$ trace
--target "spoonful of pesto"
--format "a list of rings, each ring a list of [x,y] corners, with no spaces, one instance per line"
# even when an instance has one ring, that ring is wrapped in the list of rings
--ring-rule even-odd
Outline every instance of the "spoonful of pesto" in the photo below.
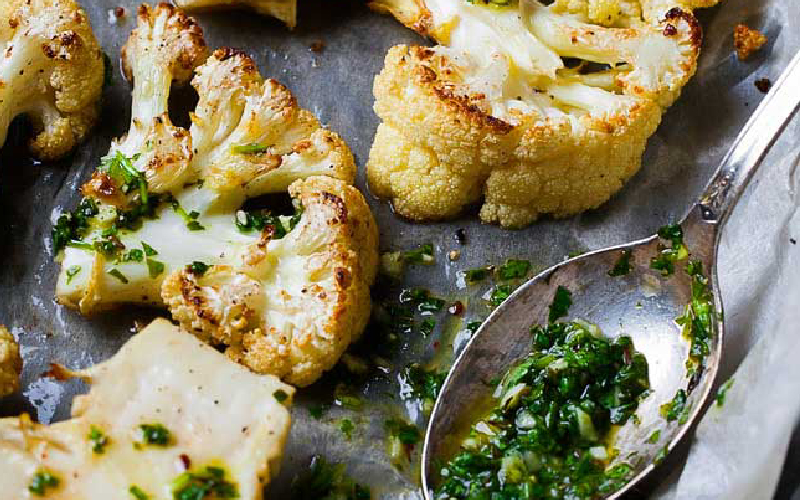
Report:
[[[640,495],[658,481],[655,472],[701,416],[709,398],[720,361],[724,324],[716,271],[718,243],[728,217],[763,158],[800,105],[800,57],[798,53],[748,121],[700,199],[679,224],[666,226],[649,238],[579,256],[552,267],[521,286],[486,319],[454,363],[433,409],[421,459],[423,488],[427,499],[573,499],[618,498],[625,494]]]

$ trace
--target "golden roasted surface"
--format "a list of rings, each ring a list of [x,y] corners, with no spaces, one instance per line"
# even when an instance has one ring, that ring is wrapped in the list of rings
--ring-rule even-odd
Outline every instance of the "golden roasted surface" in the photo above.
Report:
[[[532,1],[509,7],[493,7],[456,0],[376,0],[371,7],[394,14],[403,23],[443,44],[435,47],[397,46],[391,48],[374,83],[375,112],[381,119],[366,168],[372,192],[391,201],[397,213],[413,220],[440,220],[458,215],[465,205],[483,200],[481,220],[515,228],[531,223],[540,215],[568,216],[600,205],[614,195],[639,168],[646,142],[658,126],[664,109],[672,103],[695,71],[702,36],[699,24],[688,9],[689,1],[667,6],[665,2],[630,0],[559,0],[547,7]]]
[[[66,155],[84,138],[95,122],[105,74],[103,55],[92,32],[85,12],[75,0],[4,0],[0,10],[0,42],[4,47],[4,56],[0,62],[0,145],[5,142],[10,123],[17,115],[25,115],[30,119],[36,134],[30,141],[31,152],[40,159],[54,159]]]
[[[127,302],[170,308],[174,318],[199,337],[229,346],[228,355],[260,373],[274,373],[298,385],[308,385],[334,364],[347,345],[362,332],[370,313],[369,290],[377,271],[377,228],[362,194],[353,185],[357,167],[346,143],[335,133],[325,129],[313,114],[301,107],[288,89],[276,81],[263,78],[252,59],[243,52],[225,48],[214,51],[204,62],[197,58],[207,50],[199,27],[174,6],[141,7],[137,27],[126,46],[124,63],[133,80],[132,121],[128,134],[113,144],[108,158],[82,189],[99,207],[82,239],[89,245],[65,248],[56,293],[58,301],[88,314]],[[117,154],[129,159],[130,167],[144,175],[150,198],[159,200],[151,216],[144,217],[133,227],[116,229],[111,252],[86,249],[96,242],[109,242],[103,232],[111,229],[121,214],[143,206],[138,180],[126,189],[119,174],[115,179],[108,164]],[[241,210],[247,199],[288,192],[299,214],[279,218],[282,236],[273,224],[255,229],[240,226],[250,216]],[[167,104],[172,80],[190,80],[200,96],[188,131],[169,123]],[[210,267],[206,274],[186,270],[196,261]],[[139,260],[126,258],[132,250],[140,252]]]
[[[9,331],[2,325],[0,325],[0,398],[18,391],[20,382],[19,378],[22,370],[22,360],[19,350],[19,346]]]
[[[297,0],[176,0],[176,5],[187,10],[196,9],[212,9],[243,6],[262,14],[274,17],[286,24],[290,29],[296,27],[297,7]]]
[[[757,30],[750,28],[742,23],[736,26],[734,33],[734,46],[736,50],[738,59],[743,61],[749,58],[752,54],[760,49],[768,40],[766,36]]]
[[[258,372],[274,374],[293,385],[304,386],[317,380],[323,372],[333,366],[350,343],[365,327],[370,307],[369,287],[377,271],[377,228],[363,197],[357,189],[339,180],[326,177],[314,177],[293,182],[288,193],[303,206],[303,214],[296,227],[282,239],[271,240],[267,233],[244,252],[241,267],[215,266],[199,277],[188,268],[172,273],[162,285],[162,296],[173,316],[186,329],[215,344],[226,346],[226,355]]]
[[[59,365],[53,365],[50,375],[59,378],[79,378],[91,384],[89,392],[74,399],[71,419],[48,425],[34,424],[27,415],[0,419],[0,497],[7,499],[38,498],[27,490],[37,472],[45,470],[59,478],[58,488],[47,488],[41,497],[56,500],[135,498],[128,491],[133,484],[152,499],[175,498],[174,481],[186,471],[199,472],[209,465],[222,467],[226,480],[236,484],[240,499],[261,499],[265,485],[277,472],[290,428],[290,409],[294,389],[270,375],[257,375],[227,360],[224,356],[164,319],[158,319],[132,337],[110,360],[74,373]],[[150,444],[143,440],[141,425],[160,425],[169,434],[162,444]]]

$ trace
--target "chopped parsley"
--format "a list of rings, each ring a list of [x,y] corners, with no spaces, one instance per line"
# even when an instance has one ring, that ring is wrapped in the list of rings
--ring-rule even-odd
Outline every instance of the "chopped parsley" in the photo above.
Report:
[[[69,285],[74,278],[81,272],[81,266],[75,265],[69,267],[66,271],[66,284]]]
[[[367,487],[357,483],[347,476],[345,464],[328,463],[322,456],[313,456],[309,471],[294,478],[291,485],[289,496],[290,500],[371,500],[371,494]]]
[[[235,223],[238,230],[243,233],[251,233],[253,230],[261,232],[267,229],[271,232],[271,239],[282,239],[288,232],[284,226],[279,216],[275,216],[264,210],[260,211],[247,212],[243,210],[239,210],[236,214],[235,219]]]
[[[153,247],[144,242],[141,242],[144,251],[146,256],[151,257],[159,254],[158,253]]]
[[[622,251],[620,257],[616,262],[612,270],[608,272],[609,276],[615,277],[624,276],[630,273],[633,268],[630,261],[632,256],[632,251],[627,249]]]
[[[716,404],[718,407],[722,407],[724,404],[727,392],[731,387],[735,379],[731,378],[721,385],[715,398]]]
[[[384,427],[391,438],[395,438],[402,444],[408,446],[412,446],[418,443],[422,437],[419,430],[415,425],[407,423],[399,419],[389,419],[384,422]]]
[[[309,408],[309,412],[312,417],[317,420],[321,419],[325,411],[325,407],[321,405],[316,405]]]
[[[100,429],[93,425],[90,427],[90,431],[87,437],[91,444],[92,451],[96,454],[102,454],[105,452],[105,448],[109,445],[110,441],[109,437],[104,434]]]
[[[118,269],[115,268],[110,270],[106,273],[114,277],[124,284],[128,284],[128,280],[126,276],[121,273]]]
[[[340,425],[340,430],[349,441],[352,437],[352,432],[355,427],[353,423],[350,419],[345,418],[341,420]]]
[[[143,424],[138,427],[142,433],[142,441],[144,444],[158,446],[166,446],[170,445],[172,438],[169,430],[160,424]]]
[[[261,143],[246,143],[248,144],[236,145],[231,148],[232,152],[236,154],[247,155],[251,155],[262,154],[268,152],[268,147]]]
[[[479,321],[475,321],[467,323],[466,328],[469,331],[473,334],[479,329],[483,322]]]
[[[155,279],[163,273],[165,269],[165,265],[161,262],[153,259],[147,259],[146,263],[147,265],[149,275],[151,279]]]
[[[191,273],[197,276],[203,276],[207,272],[210,267],[206,264],[200,261],[193,261],[193,263],[188,266]]]
[[[105,173],[115,181],[119,186],[122,192],[126,194],[138,189],[140,197],[142,203],[147,204],[148,200],[148,187],[145,175],[134,167],[133,163],[138,159],[140,155],[136,154],[130,158],[125,156],[122,152],[116,150],[116,154],[107,156],[102,158],[98,171]]]
[[[526,260],[521,260],[509,259],[506,263],[498,268],[497,275],[500,280],[507,280],[525,278],[531,270],[531,263]]]
[[[405,290],[402,291],[399,299],[401,303],[412,303],[417,305],[420,312],[437,312],[442,310],[446,302],[442,299],[432,296],[429,291],[421,288],[415,288],[417,289]]]
[[[436,324],[435,320],[431,319],[425,319],[420,322],[419,330],[423,337],[428,337],[434,332]]]
[[[273,394],[275,398],[278,402],[282,404],[288,399],[288,395],[284,390],[280,389],[278,389]]]
[[[689,406],[687,404],[687,394],[685,390],[679,389],[672,400],[660,406],[660,414],[669,422],[677,420],[685,420],[684,414],[688,417]]]
[[[429,370],[424,369],[418,364],[414,363],[409,365],[404,368],[400,375],[400,380],[407,386],[400,395],[405,399],[415,399],[421,401],[423,405],[423,409],[427,412],[431,410],[441,388],[447,375],[447,372],[439,372],[433,369]]]
[[[553,301],[549,307],[549,313],[548,320],[551,324],[562,317],[566,316],[570,307],[573,303],[572,298],[572,294],[569,290],[562,286],[559,285],[555,293]]]
[[[682,326],[684,335],[690,340],[690,352],[686,363],[687,369],[687,375],[693,375],[702,371],[705,366],[705,360],[710,351],[709,342],[713,335],[716,316],[713,295],[708,283],[708,279],[704,276],[702,263],[698,261],[690,261],[686,267],[687,274],[692,278],[691,285],[691,302],[687,307],[684,315],[676,319],[677,323]]]
[[[144,251],[137,249],[132,249],[126,254],[122,254],[119,260],[122,262],[142,262],[144,259]]]
[[[510,285],[498,285],[492,290],[489,301],[491,305],[496,307],[503,303],[512,293],[512,289]]]
[[[465,281],[469,284],[473,284],[484,280],[488,278],[490,273],[488,268],[478,268],[464,271],[464,275]]]
[[[131,485],[129,489],[129,493],[137,500],[149,500],[149,497],[142,489],[135,485]]]
[[[198,220],[200,215],[197,211],[186,212],[174,198],[172,198],[171,203],[174,212],[182,217],[187,228],[191,231],[198,231],[206,229]]]
[[[54,474],[46,470],[39,470],[34,475],[28,487],[29,492],[37,496],[45,496],[48,489],[56,489],[60,484],[60,479]]]
[[[492,410],[479,418],[461,443],[460,449],[441,469],[441,476],[434,498],[441,500],[475,498],[519,499],[552,498],[590,499],[608,496],[622,487],[632,476],[632,468],[624,463],[605,469],[614,454],[609,448],[608,438],[614,425],[622,425],[631,418],[650,388],[647,360],[635,350],[630,337],[606,338],[585,322],[567,322],[552,322],[532,327],[533,352],[506,373],[498,387]]]
[[[650,435],[648,439],[648,443],[653,444],[655,444],[659,441],[661,433],[661,430],[656,430]]]
[[[433,265],[435,263],[434,248],[432,244],[424,244],[416,249],[407,251],[403,253],[403,258],[405,262],[413,264]]]
[[[665,277],[674,274],[676,262],[684,260],[688,257],[688,250],[683,240],[683,231],[679,224],[665,226],[658,230],[658,234],[659,238],[670,242],[672,246],[668,247],[659,243],[659,255],[651,259],[650,267],[661,272]]]
[[[176,500],[193,500],[239,498],[238,487],[236,483],[226,479],[226,474],[224,468],[213,466],[206,466],[205,468],[197,471],[186,471],[173,480],[172,485],[173,498]]]
[[[85,236],[89,228],[90,220],[100,213],[95,201],[90,198],[83,198],[74,212],[61,214],[58,219],[51,232],[54,253],[56,254],[62,250],[71,243],[80,242]]]

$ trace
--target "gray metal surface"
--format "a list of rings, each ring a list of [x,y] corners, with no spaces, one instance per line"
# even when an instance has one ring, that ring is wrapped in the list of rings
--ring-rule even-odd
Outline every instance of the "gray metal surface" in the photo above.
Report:
[[[409,269],[402,286],[427,286],[438,296],[458,298],[467,304],[467,319],[483,318],[490,312],[481,297],[486,287],[459,287],[455,272],[514,258],[530,259],[540,270],[562,260],[568,253],[623,243],[651,234],[662,224],[679,219],[699,195],[731,141],[761,98],[752,81],[760,77],[776,78],[800,44],[800,38],[791,33],[793,20],[800,19],[800,4],[792,0],[765,1],[725,0],[723,6],[699,14],[707,33],[701,67],[677,104],[667,112],[645,155],[642,169],[615,198],[597,210],[565,220],[545,219],[521,231],[509,231],[479,224],[473,214],[442,224],[411,224],[396,218],[386,204],[368,197],[381,229],[382,250],[409,249],[427,241],[437,247],[437,265]],[[129,337],[135,321],[145,322],[159,311],[126,308],[87,319],[52,302],[57,268],[49,247],[50,218],[61,208],[72,209],[80,197],[77,188],[107,151],[110,139],[124,133],[129,121],[129,85],[115,72],[113,85],[106,92],[103,116],[92,137],[70,159],[54,164],[37,165],[27,159],[13,134],[0,153],[0,319],[20,336],[25,362],[23,394],[0,401],[1,416],[25,410],[45,422],[68,417],[72,395],[85,389],[77,382],[60,385],[39,377],[50,361],[61,361],[69,367],[83,367],[110,357]],[[392,44],[424,42],[392,19],[369,12],[361,2],[320,0],[300,0],[299,27],[291,34],[276,22],[243,12],[203,14],[197,16],[211,47],[230,46],[242,48],[255,57],[263,74],[286,83],[302,104],[346,139],[363,168],[378,121],[372,111],[372,78],[381,68],[385,52]],[[359,413],[333,407],[320,421],[309,417],[308,407],[331,399],[332,387],[326,380],[300,393],[293,414],[294,426],[281,473],[271,488],[272,497],[281,499],[295,473],[305,468],[310,456],[317,453],[347,462],[350,473],[386,498],[414,497],[417,490],[413,471],[401,471],[390,464],[385,453],[383,421],[390,412],[387,390],[396,392],[396,374],[393,370],[387,378],[364,387],[368,398],[378,403]],[[83,0],[102,46],[115,62],[133,24],[134,0]],[[767,32],[771,42],[748,63],[740,63],[733,53],[731,34],[736,23],[744,21]],[[437,349],[437,335],[404,339],[406,345],[389,361],[395,367],[431,357]],[[351,441],[344,440],[337,421],[343,415],[353,419],[357,426]],[[127,20],[109,25],[108,11],[120,5],[128,10]],[[175,98],[175,108],[189,109],[192,98],[188,92]],[[465,229],[467,245],[461,246],[453,239],[456,228]],[[451,263],[445,256],[450,249],[461,249],[461,259]],[[321,55],[308,50],[317,39],[326,43]],[[738,357],[725,358],[728,374],[737,365],[743,349]],[[363,170],[358,185],[365,190]],[[797,485],[781,485],[787,493]],[[425,417],[411,414],[422,425]],[[389,293],[382,285],[374,293]],[[186,123],[185,112],[175,118]]]

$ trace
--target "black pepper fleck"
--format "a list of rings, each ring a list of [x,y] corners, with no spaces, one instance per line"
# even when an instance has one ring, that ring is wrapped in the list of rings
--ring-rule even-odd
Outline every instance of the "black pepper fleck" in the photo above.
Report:
[[[763,93],[768,93],[771,87],[772,83],[769,79],[765,78],[754,81],[754,84],[759,91]]]
[[[466,243],[466,234],[464,229],[463,228],[461,229],[457,229],[455,232],[454,237],[457,243],[461,245],[467,244]]]

